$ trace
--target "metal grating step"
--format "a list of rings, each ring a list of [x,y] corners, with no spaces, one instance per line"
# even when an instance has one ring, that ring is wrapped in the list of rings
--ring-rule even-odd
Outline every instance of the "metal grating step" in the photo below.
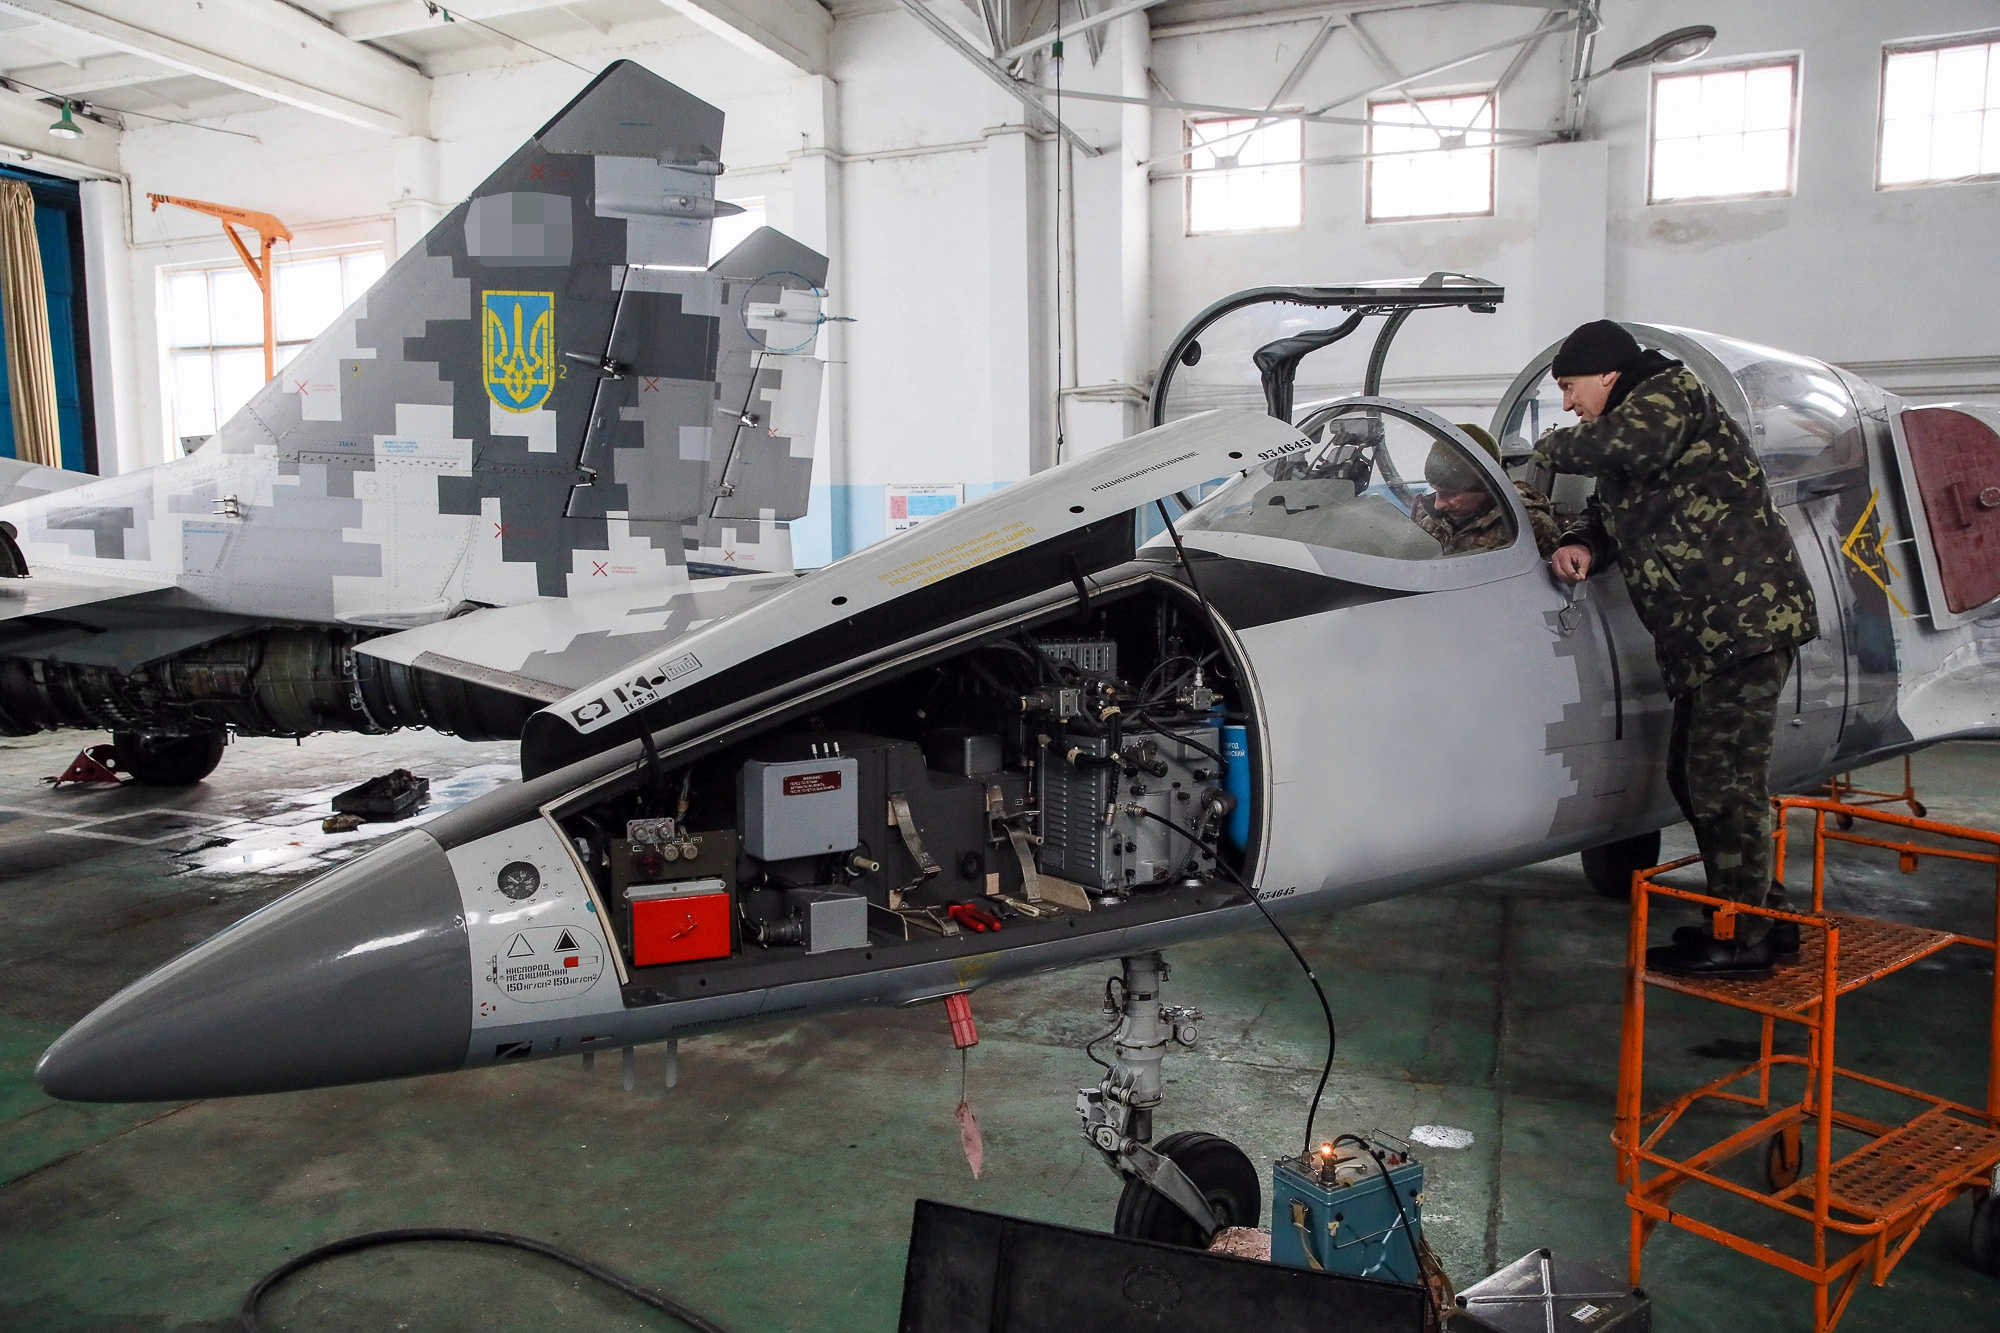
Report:
[[[1757,980],[1697,978],[1647,971],[1646,983],[1723,1003],[1760,1010],[1800,1013],[1817,1005],[1821,998],[1825,932],[1810,926],[1801,926],[1801,957],[1798,964],[1779,966],[1771,977]],[[1845,994],[1948,946],[1958,937],[1951,933],[1865,917],[1827,914],[1840,930],[1838,994]],[[1739,916],[1739,930],[1755,919]]]
[[[1962,1120],[1936,1107],[1907,1124],[1877,1139],[1832,1165],[1829,1198],[1834,1207],[1872,1221],[1889,1217],[1918,1202],[1943,1182],[1981,1172],[2000,1162],[2000,1131]]]

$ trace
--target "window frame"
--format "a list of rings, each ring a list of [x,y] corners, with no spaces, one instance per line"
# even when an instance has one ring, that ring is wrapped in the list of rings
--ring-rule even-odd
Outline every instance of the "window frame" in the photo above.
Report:
[[[1366,104],[1363,151],[1364,171],[1364,225],[1486,218],[1497,216],[1498,190],[1497,184],[1498,140],[1498,85],[1489,85],[1369,99]],[[1375,167],[1378,158],[1406,156],[1401,153],[1377,153],[1374,145],[1376,124],[1374,114],[1375,107],[1452,100],[1477,96],[1487,100],[1487,115],[1492,123],[1485,129],[1490,142],[1482,148],[1470,148],[1461,151],[1485,151],[1488,156],[1488,206],[1483,211],[1376,216],[1374,208]]]
[[[1888,63],[1892,56],[1980,45],[2000,45],[2000,27],[1940,37],[1898,40],[1884,43],[1878,74],[1878,100],[1876,120],[1877,140],[1874,157],[1874,189],[1883,192],[2000,182],[2000,172],[1945,178],[1937,177],[1916,181],[1885,183],[1882,179],[1882,155],[1886,126],[1886,103]],[[1989,54],[1989,63],[1997,57]]]
[[[184,449],[186,441],[211,439],[228,420],[217,404],[215,425],[207,434],[184,432],[179,417],[177,357],[187,353],[204,353],[209,357],[211,394],[216,394],[215,359],[222,352],[263,352],[263,340],[248,343],[214,342],[212,274],[244,270],[240,260],[233,256],[226,261],[220,259],[159,266],[154,272],[157,285],[157,346],[160,363],[163,406],[170,444]],[[175,278],[200,273],[209,305],[209,343],[182,346],[174,343],[169,310],[171,285]],[[396,260],[389,246],[380,242],[356,241],[273,257],[270,281],[276,284],[279,269],[295,264],[345,260],[354,255],[372,254],[380,256],[384,275]],[[277,337],[277,292],[273,290],[274,378],[281,377],[287,365],[317,338],[291,339]],[[342,313],[353,303],[345,302]]]
[[[1646,207],[1666,207],[1796,197],[1798,181],[1803,78],[1803,56],[1801,52],[1763,54],[1694,65],[1680,65],[1652,69],[1648,90],[1646,186]],[[1682,197],[1662,199],[1655,196],[1655,171],[1659,139],[1658,91],[1662,81],[1677,78],[1788,66],[1792,72],[1790,114],[1789,118],[1786,181],[1780,190]]]
[[[1303,230],[1305,223],[1304,167],[1304,122],[1294,119],[1289,122],[1298,127],[1299,138],[1298,157],[1290,162],[1262,163],[1244,167],[1201,172],[1198,176],[1192,162],[1193,153],[1199,146],[1194,141],[1195,126],[1263,119],[1259,116],[1219,115],[1186,116],[1182,121],[1184,166],[1189,174],[1184,177],[1183,200],[1184,236],[1189,238],[1219,236],[1243,236]],[[1232,171],[1260,171],[1283,166],[1293,167],[1298,173],[1299,203],[1298,222],[1257,227],[1196,230],[1194,226],[1194,187],[1199,176],[1227,176]],[[1285,122],[1274,119],[1273,125]]]

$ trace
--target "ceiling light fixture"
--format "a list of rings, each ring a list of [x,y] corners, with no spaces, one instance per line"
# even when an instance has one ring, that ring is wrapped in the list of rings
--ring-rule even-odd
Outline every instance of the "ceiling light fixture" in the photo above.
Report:
[[[48,127],[49,134],[60,139],[75,140],[83,137],[83,132],[73,119],[71,105],[66,101],[62,104],[60,118]]]
[[[1680,64],[1705,54],[1717,36],[1717,29],[1708,25],[1693,25],[1668,32],[1620,56],[1605,69],[1589,76],[1594,79],[1610,73],[1647,66]]]

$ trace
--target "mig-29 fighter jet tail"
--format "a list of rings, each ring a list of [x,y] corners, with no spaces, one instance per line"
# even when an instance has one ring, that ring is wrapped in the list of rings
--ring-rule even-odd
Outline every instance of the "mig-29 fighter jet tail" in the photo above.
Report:
[[[472,738],[513,737],[536,703],[434,653],[423,662],[364,661],[355,650],[381,634],[453,619],[471,631],[489,610],[615,588],[687,596],[691,575],[790,571],[788,521],[806,510],[822,368],[813,353],[827,260],[768,227],[709,264],[712,219],[741,210],[715,198],[724,115],[630,61],[610,65],[191,455],[138,473],[94,480],[51,471],[0,475],[0,521],[12,529],[0,579],[0,735],[67,727],[114,730],[121,765],[148,782],[196,782],[218,762],[227,729],[258,736],[425,725]]]

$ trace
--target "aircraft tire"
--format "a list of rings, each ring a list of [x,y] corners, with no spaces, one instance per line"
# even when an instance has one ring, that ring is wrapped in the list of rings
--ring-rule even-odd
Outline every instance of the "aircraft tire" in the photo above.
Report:
[[[1222,1227],[1257,1226],[1261,1219],[1261,1191],[1258,1171],[1238,1146],[1219,1136],[1199,1131],[1184,1131],[1168,1136],[1151,1146],[1175,1163],[1201,1193]],[[1198,1225],[1168,1198],[1143,1181],[1128,1178],[1120,1197],[1114,1225],[1116,1235],[1202,1249],[1210,1238],[1202,1234]]]
[[[1989,1193],[1978,1196],[1975,1200],[1970,1230],[1970,1258],[1973,1267],[1988,1275],[2000,1277],[2000,1197]]]
[[[184,787],[199,783],[218,766],[227,742],[227,731],[218,728],[182,736],[159,735],[131,732],[114,732],[113,743],[119,766],[141,785],[165,787]]]
[[[1632,873],[1659,864],[1660,832],[1654,831],[1582,851],[1582,862],[1585,878],[1595,892],[1604,897],[1617,900],[1630,900]]]
[[[1799,1126],[1793,1125],[1766,1140],[1763,1168],[1768,1192],[1777,1193],[1795,1184],[1801,1174],[1802,1160],[1802,1136]]]

